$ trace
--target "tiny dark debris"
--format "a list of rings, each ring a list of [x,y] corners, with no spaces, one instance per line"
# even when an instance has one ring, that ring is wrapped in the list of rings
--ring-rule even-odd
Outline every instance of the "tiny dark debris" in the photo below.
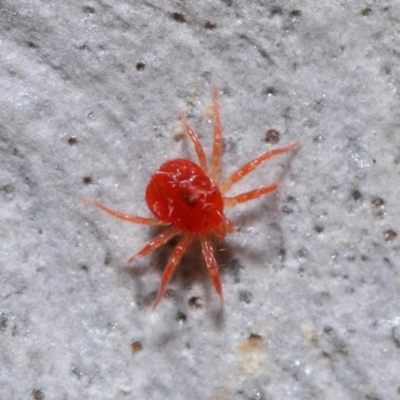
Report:
[[[87,265],[82,265],[80,266],[81,270],[82,270],[86,272],[90,269],[89,268]]]
[[[383,398],[378,396],[374,393],[370,394],[366,394],[365,396],[365,400],[383,400]]]
[[[143,346],[141,342],[139,341],[135,341],[131,343],[131,349],[133,354],[134,354],[142,350],[143,348]]]
[[[177,22],[181,23],[185,23],[186,21],[186,20],[183,14],[175,12],[176,13],[172,13],[171,12],[170,17]]]
[[[301,10],[291,10],[293,11],[289,12],[289,17],[293,18],[298,17],[302,16],[301,15]]]
[[[0,314],[0,331],[5,331],[5,329],[6,329],[8,325],[8,321],[7,317],[3,314]]]
[[[31,41],[27,41],[27,44],[29,48],[40,48],[38,47],[40,46],[35,43]]]
[[[251,292],[244,290],[239,292],[239,301],[243,302],[247,304],[251,303],[252,299],[253,301],[253,296]]]
[[[321,143],[325,140],[324,139],[322,135],[318,135],[313,137],[313,142],[316,143]]]
[[[361,199],[362,197],[362,195],[360,191],[356,189],[354,190],[353,190],[351,194],[354,200],[357,201]]]
[[[108,265],[110,264],[112,259],[110,253],[107,253],[105,256],[104,261],[104,265]]]
[[[255,333],[251,333],[248,339],[250,343],[255,345],[258,344],[262,343],[263,339],[262,336]]]
[[[275,96],[277,92],[276,88],[272,87],[268,87],[262,92],[265,94],[270,97],[273,96]]]
[[[297,252],[297,254],[300,258],[304,259],[308,259],[307,258],[309,254],[309,251],[305,248],[304,247],[300,248]]]
[[[94,14],[96,11],[94,7],[89,6],[86,6],[82,7],[82,10],[87,13]]]
[[[253,333],[239,346],[240,350],[245,353],[251,355],[255,355],[263,353],[265,350],[265,346],[263,340],[263,339],[260,335]]]
[[[383,260],[385,263],[389,268],[393,268],[394,267],[393,263],[390,258],[386,257],[383,257]]]
[[[363,16],[367,16],[371,14],[372,13],[372,9],[368,7],[364,8],[361,12],[362,17]]]
[[[318,233],[322,233],[324,231],[324,227],[320,225],[315,225],[314,227],[314,231]]]
[[[266,134],[265,138],[265,142],[267,143],[274,144],[278,143],[280,138],[280,134],[277,130],[273,129],[269,129]]]
[[[88,176],[85,176],[82,180],[82,182],[86,185],[88,185],[92,183],[92,177]]]
[[[323,110],[324,106],[324,99],[320,99],[316,100],[313,104],[313,109],[317,112],[321,112]]]
[[[331,356],[328,352],[324,351],[321,352],[321,357],[326,359],[330,359],[331,357]]]
[[[78,367],[74,366],[71,369],[71,374],[78,379],[80,379],[81,378],[83,374],[82,373],[79,369]]]
[[[283,205],[281,209],[281,211],[285,214],[292,214],[294,212],[292,208],[286,205]]]
[[[374,217],[379,218],[383,218],[385,214],[385,202],[382,198],[378,197],[374,197],[371,201],[371,204],[373,208],[373,213]]]
[[[327,334],[330,338],[330,342],[335,352],[342,354],[347,354],[347,347],[346,342],[339,337],[337,335],[332,327],[328,326],[327,326],[323,328],[323,333]]]
[[[323,328],[323,332],[327,334],[331,334],[333,332],[333,328],[330,326],[326,326]]]
[[[372,205],[376,207],[380,207],[384,205],[385,203],[385,202],[382,198],[376,197],[371,200]]]
[[[243,267],[240,262],[236,259],[232,259],[230,263],[228,264],[227,269],[228,273],[234,277],[234,283],[239,283],[240,281],[240,274]]]
[[[35,390],[32,390],[32,399],[35,400],[44,400],[45,398],[44,394],[41,390],[37,389],[33,389]]]
[[[189,307],[192,309],[198,309],[202,308],[202,303],[199,297],[198,297],[195,296],[190,298],[188,304],[189,302]]]
[[[182,312],[178,312],[176,316],[176,320],[181,323],[182,323],[186,322],[187,318],[186,314]]]
[[[394,240],[397,236],[397,232],[391,229],[390,229],[383,231],[384,239],[386,242],[390,242]]]
[[[70,137],[68,140],[68,144],[72,146],[77,144],[77,139],[74,137]]]
[[[286,250],[284,248],[280,248],[278,251],[278,256],[280,260],[284,259],[286,256]]]
[[[283,11],[282,13],[282,8],[277,6],[276,7],[272,7],[270,10],[270,14],[271,16],[282,15]]]
[[[0,187],[0,191],[5,193],[6,194],[12,194],[14,191],[14,186],[11,184],[5,184],[5,185]]]
[[[141,71],[145,69],[145,63],[143,62],[138,62],[136,65],[136,69],[139,71]]]
[[[215,23],[211,23],[210,21],[206,21],[204,25],[204,28],[207,29],[212,30],[216,28],[217,26],[217,24]]]

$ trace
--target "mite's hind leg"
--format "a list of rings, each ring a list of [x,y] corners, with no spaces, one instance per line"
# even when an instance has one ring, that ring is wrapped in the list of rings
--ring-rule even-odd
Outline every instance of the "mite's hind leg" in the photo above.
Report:
[[[156,307],[162,298],[165,292],[167,284],[170,280],[173,273],[177,265],[181,259],[187,248],[193,239],[193,235],[189,234],[185,234],[179,242],[170,256],[166,267],[163,273],[158,293],[156,298],[153,304],[153,309]]]
[[[141,258],[147,255],[162,245],[166,243],[172,238],[182,232],[177,228],[171,227],[158,235],[146,244],[144,248],[137,253],[132,256],[127,262],[127,264],[133,263],[137,258]]]
[[[224,302],[222,290],[218,269],[218,265],[214,255],[214,250],[211,243],[208,238],[206,234],[202,234],[200,237],[202,252],[206,262],[207,268],[212,280],[215,290],[219,296],[221,304],[222,306]]]

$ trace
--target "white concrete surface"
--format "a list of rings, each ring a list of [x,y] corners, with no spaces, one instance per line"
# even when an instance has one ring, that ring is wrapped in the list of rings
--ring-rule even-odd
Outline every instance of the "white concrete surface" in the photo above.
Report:
[[[126,1],[14,0],[0,3],[0,234],[0,399],[47,399],[280,399],[400,399],[400,312],[399,179],[400,165],[399,100],[400,4],[395,2],[269,1],[212,0],[201,2]],[[189,141],[180,135],[179,112],[183,109],[209,151],[212,131],[209,115],[212,83],[219,85],[225,148],[223,166],[224,176],[264,150],[301,140],[303,146],[294,156],[283,156],[263,167],[236,186],[237,193],[280,179],[280,192],[228,211],[237,229],[218,249],[226,305],[221,310],[196,246],[184,259],[170,285],[169,295],[153,313],[151,307],[170,246],[126,269],[125,262],[155,233],[151,228],[124,223],[77,202],[80,197],[97,199],[112,207],[131,214],[148,215],[143,193],[152,172],[166,159],[195,156]],[[266,131],[272,128],[280,132],[279,144],[265,143]],[[196,296],[199,308],[190,304]]]

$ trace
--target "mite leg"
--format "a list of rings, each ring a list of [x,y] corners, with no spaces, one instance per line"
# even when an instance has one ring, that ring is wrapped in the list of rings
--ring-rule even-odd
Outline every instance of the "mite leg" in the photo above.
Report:
[[[220,190],[223,195],[230,189],[232,185],[240,180],[259,166],[259,165],[275,156],[281,154],[286,153],[295,149],[300,146],[300,142],[295,142],[290,146],[265,152],[253,160],[247,163],[234,173],[219,186]]]
[[[226,237],[227,233],[232,233],[234,229],[234,227],[230,221],[224,216],[224,220],[222,224],[216,228],[213,229],[212,232],[214,234],[220,239],[224,239]],[[224,206],[225,204],[225,198],[223,198],[224,202]]]
[[[85,204],[94,206],[111,215],[116,218],[127,221],[133,223],[148,225],[167,225],[167,223],[154,218],[147,218],[135,216],[131,216],[111,209],[107,207],[101,203],[95,200],[83,199],[79,199],[79,201]]]
[[[220,168],[222,151],[222,136],[220,120],[220,115],[218,95],[218,89],[215,85],[213,88],[213,103],[214,125],[214,141],[212,154],[211,161],[211,169],[209,175],[214,183],[218,184],[220,172]]]
[[[214,255],[214,251],[210,241],[205,234],[200,235],[202,251],[203,255],[205,259],[209,274],[210,274],[215,290],[220,298],[221,306],[224,303],[221,285],[218,269],[218,265]]]
[[[169,282],[174,271],[182,256],[193,239],[193,235],[189,234],[185,234],[179,242],[170,256],[166,267],[163,273],[158,293],[156,298],[153,304],[153,310],[158,304],[164,295],[168,282]]]
[[[174,227],[171,227],[166,230],[158,235],[146,244],[144,248],[140,251],[127,260],[127,264],[133,263],[137,258],[141,258],[147,255],[159,247],[167,242],[173,237],[179,234],[182,231]]]
[[[206,174],[207,172],[207,164],[204,149],[201,144],[196,134],[191,128],[188,124],[184,112],[181,112],[181,118],[185,131],[191,140],[195,148],[199,161],[201,167]]]
[[[275,183],[270,184],[270,185],[257,189],[247,192],[243,193],[233,197],[224,197],[223,199],[225,208],[226,207],[232,207],[239,203],[247,202],[247,201],[258,198],[259,197],[272,192],[276,190],[279,184]]]

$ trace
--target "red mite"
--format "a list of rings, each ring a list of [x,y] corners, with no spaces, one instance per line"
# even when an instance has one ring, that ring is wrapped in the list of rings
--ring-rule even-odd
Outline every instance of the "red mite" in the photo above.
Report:
[[[112,210],[95,200],[83,200],[84,203],[92,205],[119,219],[134,223],[148,225],[167,225],[167,229],[146,244],[144,248],[129,259],[128,263],[147,255],[176,236],[180,236],[180,240],[170,256],[162,277],[157,296],[153,304],[153,309],[157,306],[164,294],[173,273],[182,256],[192,241],[197,237],[200,241],[203,255],[214,286],[222,305],[223,297],[217,264],[214,254],[212,243],[213,236],[222,239],[233,230],[233,226],[224,214],[224,208],[233,206],[259,197],[276,190],[278,186],[277,182],[231,197],[225,196],[232,186],[263,163],[276,155],[286,153],[299,147],[300,143],[296,142],[290,146],[265,152],[251,161],[245,164],[225,180],[220,181],[220,168],[222,149],[222,138],[218,94],[218,89],[214,87],[213,94],[214,140],[211,161],[207,162],[204,150],[195,132],[191,129],[186,120],[185,114],[181,112],[181,118],[184,129],[194,145],[198,158],[199,164],[186,159],[176,159],[165,162],[152,176],[146,190],[146,202],[150,210],[157,218],[147,218],[127,215],[117,211]]]

